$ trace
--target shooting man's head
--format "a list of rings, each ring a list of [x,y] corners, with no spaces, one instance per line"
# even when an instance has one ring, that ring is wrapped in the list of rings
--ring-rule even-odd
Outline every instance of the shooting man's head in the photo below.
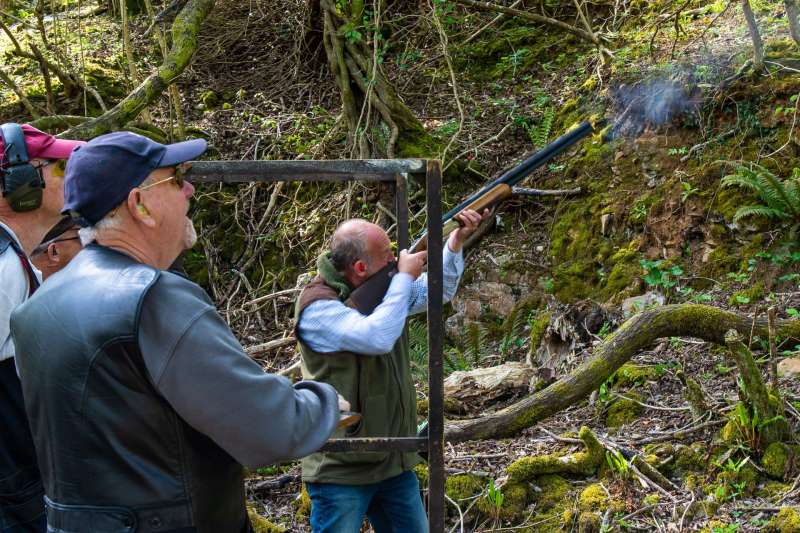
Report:
[[[362,219],[351,219],[341,224],[334,233],[331,244],[331,260],[334,266],[347,280],[354,288],[359,286],[369,277],[395,259],[391,246],[391,242],[387,234],[381,227]]]
[[[31,261],[42,273],[43,278],[46,279],[66,266],[82,248],[78,234],[78,227],[70,217],[65,217],[52,228],[44,238],[41,244],[34,249],[31,255]]]
[[[65,201],[63,210],[82,226],[81,237],[85,244],[92,241],[124,251],[141,262],[162,269],[169,267],[182,251],[193,246],[196,240],[195,229],[187,216],[189,201],[195,187],[183,179],[183,163],[198,157],[206,150],[206,142],[201,139],[168,145],[161,144],[142,136],[127,132],[116,132],[98,137],[76,151],[67,166],[64,187]]]

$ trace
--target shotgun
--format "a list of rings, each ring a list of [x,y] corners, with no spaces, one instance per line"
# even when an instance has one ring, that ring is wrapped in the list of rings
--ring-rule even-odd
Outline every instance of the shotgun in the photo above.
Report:
[[[466,199],[442,216],[443,234],[445,238],[453,230],[459,227],[460,223],[456,216],[466,209],[471,209],[481,213],[484,209],[491,208],[512,195],[512,187],[534,171],[584,138],[604,127],[606,122],[603,118],[596,121],[585,121],[536,152]],[[396,263],[392,262],[374,274],[351,293],[345,304],[368,316],[382,301],[391,281],[392,276],[397,272]],[[427,235],[425,231],[410,247],[409,252],[418,252],[427,249]]]

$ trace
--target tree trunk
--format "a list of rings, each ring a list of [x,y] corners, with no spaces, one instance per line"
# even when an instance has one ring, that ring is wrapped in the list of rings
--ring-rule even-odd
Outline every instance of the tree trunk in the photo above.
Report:
[[[694,337],[720,344],[725,343],[725,333],[732,329],[743,335],[756,335],[767,339],[767,319],[753,320],[745,316],[708,306],[691,304],[665,306],[643,312],[631,318],[594,350],[593,356],[569,374],[546,388],[506,408],[486,416],[473,419],[448,422],[445,428],[445,438],[449,441],[458,442],[470,440],[509,437],[586,398],[614,373],[625,362],[659,338],[678,336]],[[800,339],[800,320],[787,320],[776,323],[778,337],[785,339]]]
[[[800,10],[798,7],[797,0],[785,0],[784,2],[791,35],[798,46],[800,46],[800,22],[798,18],[800,14]]]
[[[755,16],[750,4],[749,0],[742,0],[742,6],[745,18],[747,23],[750,36],[753,43],[753,68],[756,75],[760,75],[763,71],[764,67],[764,56],[763,43]]]
[[[353,149],[354,155],[360,158],[381,157],[414,157],[434,155],[435,149],[420,152],[419,146],[434,147],[434,143],[412,111],[406,106],[382,71],[378,55],[383,46],[379,23],[364,24],[364,0],[353,0],[341,2],[338,10],[334,0],[310,0],[309,13],[322,18],[322,40],[330,70],[337,83],[342,101],[342,113],[348,128],[348,140]],[[315,27],[320,25],[311,23],[307,40],[309,48],[313,48]]]
[[[121,128],[134,119],[149,105],[159,97],[164,90],[171,85],[190,63],[197,48],[199,29],[214,5],[214,0],[190,0],[177,16],[172,26],[172,47],[161,66],[138,87],[112,109],[100,116],[63,132],[59,136],[66,138],[81,139],[89,139],[110,131]]]

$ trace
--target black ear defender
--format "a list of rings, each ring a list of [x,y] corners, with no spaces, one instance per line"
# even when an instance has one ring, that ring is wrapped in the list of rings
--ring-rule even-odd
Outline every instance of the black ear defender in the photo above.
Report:
[[[7,123],[0,126],[0,134],[3,140],[2,166],[0,166],[0,183],[3,195],[14,212],[24,212],[36,209],[41,206],[45,183],[42,175],[37,168],[30,164],[23,131],[19,124],[13,123]]]

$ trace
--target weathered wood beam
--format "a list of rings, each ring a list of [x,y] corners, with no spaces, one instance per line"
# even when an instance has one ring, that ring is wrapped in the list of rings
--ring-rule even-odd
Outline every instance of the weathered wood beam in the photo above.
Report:
[[[194,182],[218,182],[233,183],[257,181],[345,181],[349,180],[394,182],[398,173],[425,173],[426,159],[376,159],[374,160],[307,160],[283,161],[192,161],[186,175],[187,179]]]

